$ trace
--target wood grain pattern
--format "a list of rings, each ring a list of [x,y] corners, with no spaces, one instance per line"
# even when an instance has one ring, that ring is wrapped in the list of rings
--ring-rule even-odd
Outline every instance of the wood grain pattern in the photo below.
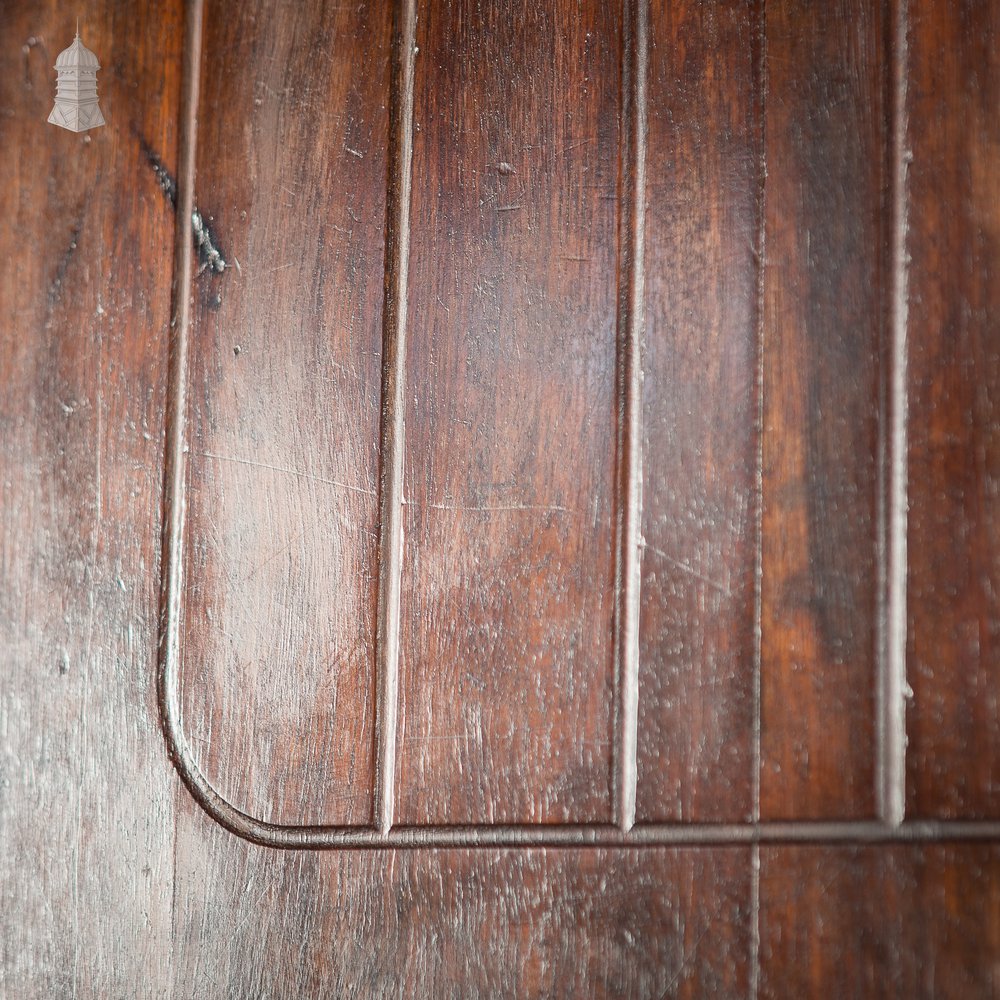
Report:
[[[0,21],[0,997],[321,998],[912,996],[993,997],[1000,989],[1000,824],[855,823],[875,810],[876,696],[885,521],[888,350],[909,332],[910,813],[994,816],[998,717],[993,697],[996,437],[996,11],[968,0],[892,0],[892,4],[652,3],[647,204],[635,204],[635,35],[643,0],[443,1],[419,5],[410,301],[392,301],[403,271],[383,259],[403,197],[389,115],[404,104],[389,77],[390,4],[231,5],[205,0],[204,52],[188,38],[189,84],[200,66],[202,106],[186,106],[178,84],[185,8],[199,25],[202,2],[95,3],[81,29],[105,65],[99,78],[107,127],[82,137],[47,126],[55,55],[73,28],[48,0],[6,0]],[[191,334],[190,530],[186,537],[185,724],[209,776],[239,805],[285,822],[378,823],[372,812],[378,556],[383,339],[406,349],[403,628],[397,821],[527,821],[491,833],[552,839],[498,849],[482,830],[436,829],[479,847],[412,848],[428,831],[394,826],[396,849],[274,851],[232,835],[202,809],[172,772],[155,704],[164,425],[180,426],[166,390],[170,323]],[[616,551],[621,554],[623,327],[635,319],[634,222],[644,208],[648,224],[643,649],[638,826],[554,826],[622,818],[615,792]],[[177,129],[199,124],[197,203],[220,257],[169,305],[176,220],[167,192],[178,172]],[[885,145],[901,123],[886,96],[895,69],[906,68],[911,164],[905,193]],[[762,824],[754,824],[754,581],[758,578],[763,711]],[[891,290],[908,292],[908,328],[883,333]],[[763,551],[753,556],[761,484]]]
[[[760,183],[759,114],[755,60],[762,26],[757,9],[745,3],[712,4],[663,2],[653,4],[649,103],[646,332],[644,372],[643,550],[637,815],[641,821],[747,819],[752,813],[754,621],[755,470],[758,450],[756,385],[758,196]]]
[[[372,820],[375,598],[378,520],[377,484],[390,11],[382,4],[239,8],[206,4],[196,195],[203,214],[211,212],[228,268],[199,275],[191,348],[188,518],[182,682],[185,729],[202,769],[224,798],[255,816],[285,823],[365,823]]]
[[[399,822],[536,822],[610,819],[612,684],[612,508],[615,421],[615,285],[620,23],[614,7],[557,2],[524,10],[503,0],[463,2],[421,6],[418,18],[410,278],[406,470],[402,598],[397,815]]]
[[[877,557],[880,512],[879,417],[883,317],[885,140],[885,13],[872,4],[840,0],[819,7],[806,3],[768,4],[766,30],[764,299],[761,608],[761,814],[767,818],[865,816],[875,812],[876,658],[880,596]]]
[[[909,76],[907,93],[908,145],[911,156],[907,203],[909,390],[908,676],[914,694],[909,713],[908,808],[916,815],[1000,817],[1000,516],[1000,196],[1000,8],[995,4],[960,3],[948,6],[916,0],[910,4]]]
[[[178,856],[176,996],[190,997],[387,998],[577,998],[746,997],[748,986],[749,849],[619,851],[260,852],[229,837],[199,814],[183,811],[181,839],[198,848]],[[227,934],[204,933],[207,926],[228,928]]]
[[[108,1],[91,4],[80,26],[85,42],[100,54],[99,94],[107,126],[77,135],[45,123],[53,102],[56,55],[73,41],[74,20],[60,3],[0,4],[0,412],[0,996],[31,1000],[60,996],[143,996],[151,980],[160,996],[169,984],[174,788],[159,736],[154,682],[161,440],[174,218],[141,151],[141,135],[171,163],[175,156],[183,5],[167,0],[141,6]]]
[[[786,848],[762,851],[760,894],[760,998],[800,996],[951,998],[966,1000],[996,996],[1000,955],[1000,850],[996,845],[928,846],[921,848],[871,849],[846,848],[810,849]]]

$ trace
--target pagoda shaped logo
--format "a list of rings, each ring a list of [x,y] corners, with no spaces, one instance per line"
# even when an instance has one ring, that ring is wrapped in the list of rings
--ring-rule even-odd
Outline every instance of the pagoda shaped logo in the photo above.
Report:
[[[100,65],[96,55],[82,44],[78,27],[74,43],[58,55],[55,67],[58,76],[55,103],[47,122],[75,132],[81,132],[106,124],[98,103],[96,75]]]

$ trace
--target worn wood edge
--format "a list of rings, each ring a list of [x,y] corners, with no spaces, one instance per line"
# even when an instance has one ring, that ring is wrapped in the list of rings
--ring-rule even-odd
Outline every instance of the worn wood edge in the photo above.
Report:
[[[893,0],[889,5],[889,30],[887,34],[887,105],[888,237],[885,243],[889,264],[885,325],[887,330],[880,403],[880,501],[879,552],[881,593],[878,694],[876,792],[879,819],[895,826],[904,820],[906,793],[906,758],[907,532],[908,480],[907,457],[907,359],[908,281],[907,235],[908,221],[907,182],[909,155],[907,150],[908,0]]]
[[[641,585],[642,437],[642,406],[644,307],[646,149],[648,113],[647,93],[649,0],[625,0],[623,7],[623,33],[621,83],[620,189],[619,196],[618,256],[619,260],[616,365],[616,543],[614,620],[616,762],[614,780],[615,797],[614,810],[618,827],[626,833],[635,823],[637,784],[640,589]]]
[[[380,463],[380,535],[376,641],[377,679],[375,747],[376,776],[375,813],[377,827],[384,833],[392,827],[394,815],[397,714],[398,710],[400,607],[403,537],[402,516],[405,436],[406,337],[412,155],[416,17],[415,0],[399,0],[394,6],[394,19],[387,178]]]

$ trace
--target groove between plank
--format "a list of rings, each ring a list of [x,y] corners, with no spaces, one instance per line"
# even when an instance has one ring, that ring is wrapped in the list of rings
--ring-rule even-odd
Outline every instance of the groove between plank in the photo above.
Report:
[[[891,230],[890,261],[889,345],[885,445],[886,450],[884,543],[885,603],[880,685],[878,797],[880,819],[889,824],[901,824],[905,815],[906,692],[907,458],[907,327],[908,323],[907,204],[908,153],[906,149],[907,51],[907,0],[894,0],[890,6],[889,59],[889,158],[891,202],[889,213]]]
[[[756,451],[754,461],[753,669],[753,699],[751,769],[751,796],[752,820],[760,821],[762,750],[762,654],[763,512],[764,365],[765,333],[766,192],[767,160],[765,119],[767,92],[766,0],[759,0],[757,11],[758,24],[754,87],[756,96],[757,138],[759,145],[756,251],[757,280],[756,295],[755,419]]]
[[[164,472],[162,508],[162,542],[158,660],[158,697],[161,719],[171,757],[180,772],[195,766],[180,725],[179,670],[179,635],[182,604],[182,554],[184,523],[184,489],[186,473],[185,434],[187,373],[191,315],[191,294],[194,247],[191,228],[194,209],[194,186],[196,167],[197,126],[202,50],[203,0],[189,0],[186,6],[187,17],[184,56],[178,162],[178,180],[171,332],[169,336],[166,394]]]
[[[641,584],[640,541],[642,493],[642,344],[644,321],[644,260],[647,108],[648,0],[625,0],[623,24],[621,172],[621,207],[619,227],[619,278],[617,328],[617,432],[615,616],[616,738],[615,813],[618,827],[626,833],[633,825],[636,812],[640,588]]]
[[[216,794],[196,769],[181,767],[181,775],[197,800],[219,824],[252,843],[279,849],[366,849],[505,848],[560,847],[650,848],[670,846],[749,846],[757,844],[868,844],[1000,841],[1000,821],[913,821],[894,826],[875,821],[777,822],[758,824],[636,824],[627,834],[613,824],[587,825],[425,826],[396,826],[386,833],[372,827],[293,827],[267,823],[244,814]]]
[[[751,816],[754,823],[759,823],[761,814],[762,712],[763,491],[765,259],[766,249],[766,188],[767,166],[766,129],[767,67],[766,0],[758,0],[754,7],[757,22],[753,85],[756,138],[758,144],[756,226],[755,362],[754,387],[756,409],[755,418],[754,493],[753,636],[751,784]],[[750,1000],[758,1000],[760,973],[760,853],[758,844],[754,844],[750,857],[751,887],[748,960]]]
[[[408,267],[410,235],[410,207],[416,10],[414,0],[398,0],[394,12],[389,148],[386,209],[385,296],[383,316],[379,574],[377,614],[377,695],[375,816],[377,828],[385,834],[392,828],[394,814],[396,741],[398,697],[400,598],[403,536],[402,512],[405,436],[405,369]]]

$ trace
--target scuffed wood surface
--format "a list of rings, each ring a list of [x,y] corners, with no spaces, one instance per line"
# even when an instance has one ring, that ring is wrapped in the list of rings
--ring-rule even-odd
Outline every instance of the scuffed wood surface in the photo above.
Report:
[[[662,0],[652,6],[646,229],[647,247],[643,515],[637,815],[639,820],[740,820],[753,813],[754,614],[756,521],[758,229],[761,178],[758,65],[762,30],[760,11],[746,3],[705,4]]]
[[[1000,955],[1000,848],[995,844],[286,852],[258,848],[221,829],[177,782],[154,704],[161,483],[174,214],[166,190],[176,176],[183,4],[98,2],[81,27],[105,66],[98,80],[108,127],[81,137],[47,126],[55,54],[72,38],[70,18],[50,3],[7,0],[0,20],[0,997],[325,998],[995,996]],[[846,0],[826,4],[651,3],[638,819],[739,822],[755,811],[758,726],[764,818],[869,817],[875,808],[880,566],[888,449],[888,304],[903,261],[890,259],[892,58],[908,58],[909,444],[909,810],[921,815],[997,816],[995,415],[997,298],[996,5],[909,0],[909,55],[892,50],[893,10]],[[616,753],[613,669],[616,303],[619,299],[621,67],[628,13],[600,1],[419,3],[410,296],[397,820],[608,821]],[[380,403],[391,7],[380,3],[240,6],[206,3],[196,198],[226,267],[195,280],[183,721],[209,778],[238,806],[287,823],[372,821]]]
[[[99,94],[107,126],[79,135],[46,124],[54,93],[54,58],[73,40],[74,18],[63,4],[33,2],[0,4],[0,815],[0,996],[28,1000],[56,997],[165,996],[170,992],[174,780],[159,733],[154,679],[164,383],[174,219],[141,150],[142,139],[175,158],[183,19],[181,2],[90,4],[80,27],[85,41],[100,57]]]
[[[405,488],[397,788],[399,822],[580,822],[611,819],[613,555],[612,534],[615,415],[615,287],[620,19],[614,5],[560,1],[523,8],[506,0],[444,2],[420,6],[417,26]]]
[[[493,851],[290,853],[263,852],[234,840],[199,813],[183,809],[180,838],[198,849],[179,853],[175,988],[177,997],[200,998],[263,996],[357,1000],[416,997],[453,1000],[536,997],[594,998],[735,997],[747,996],[749,940],[749,854],[746,849],[705,851]]]
[[[874,814],[878,621],[879,416],[883,315],[886,57],[886,9],[861,0],[839,0],[819,6],[804,1],[767,5],[764,149],[766,168],[763,282],[763,407],[761,601],[761,815],[766,818],[870,816]]]
[[[996,997],[998,986],[997,957],[1000,953],[1000,848],[995,845],[959,846],[932,845],[916,848],[787,848],[761,851],[760,997],[898,997],[955,1000]]]
[[[190,373],[189,487],[182,683],[185,729],[198,762],[214,785],[234,804],[260,818],[283,823],[367,823],[372,816],[375,598],[378,527],[377,484],[390,5],[269,7],[206,4],[196,203],[212,225],[228,266],[220,275],[207,270],[196,278]]]

